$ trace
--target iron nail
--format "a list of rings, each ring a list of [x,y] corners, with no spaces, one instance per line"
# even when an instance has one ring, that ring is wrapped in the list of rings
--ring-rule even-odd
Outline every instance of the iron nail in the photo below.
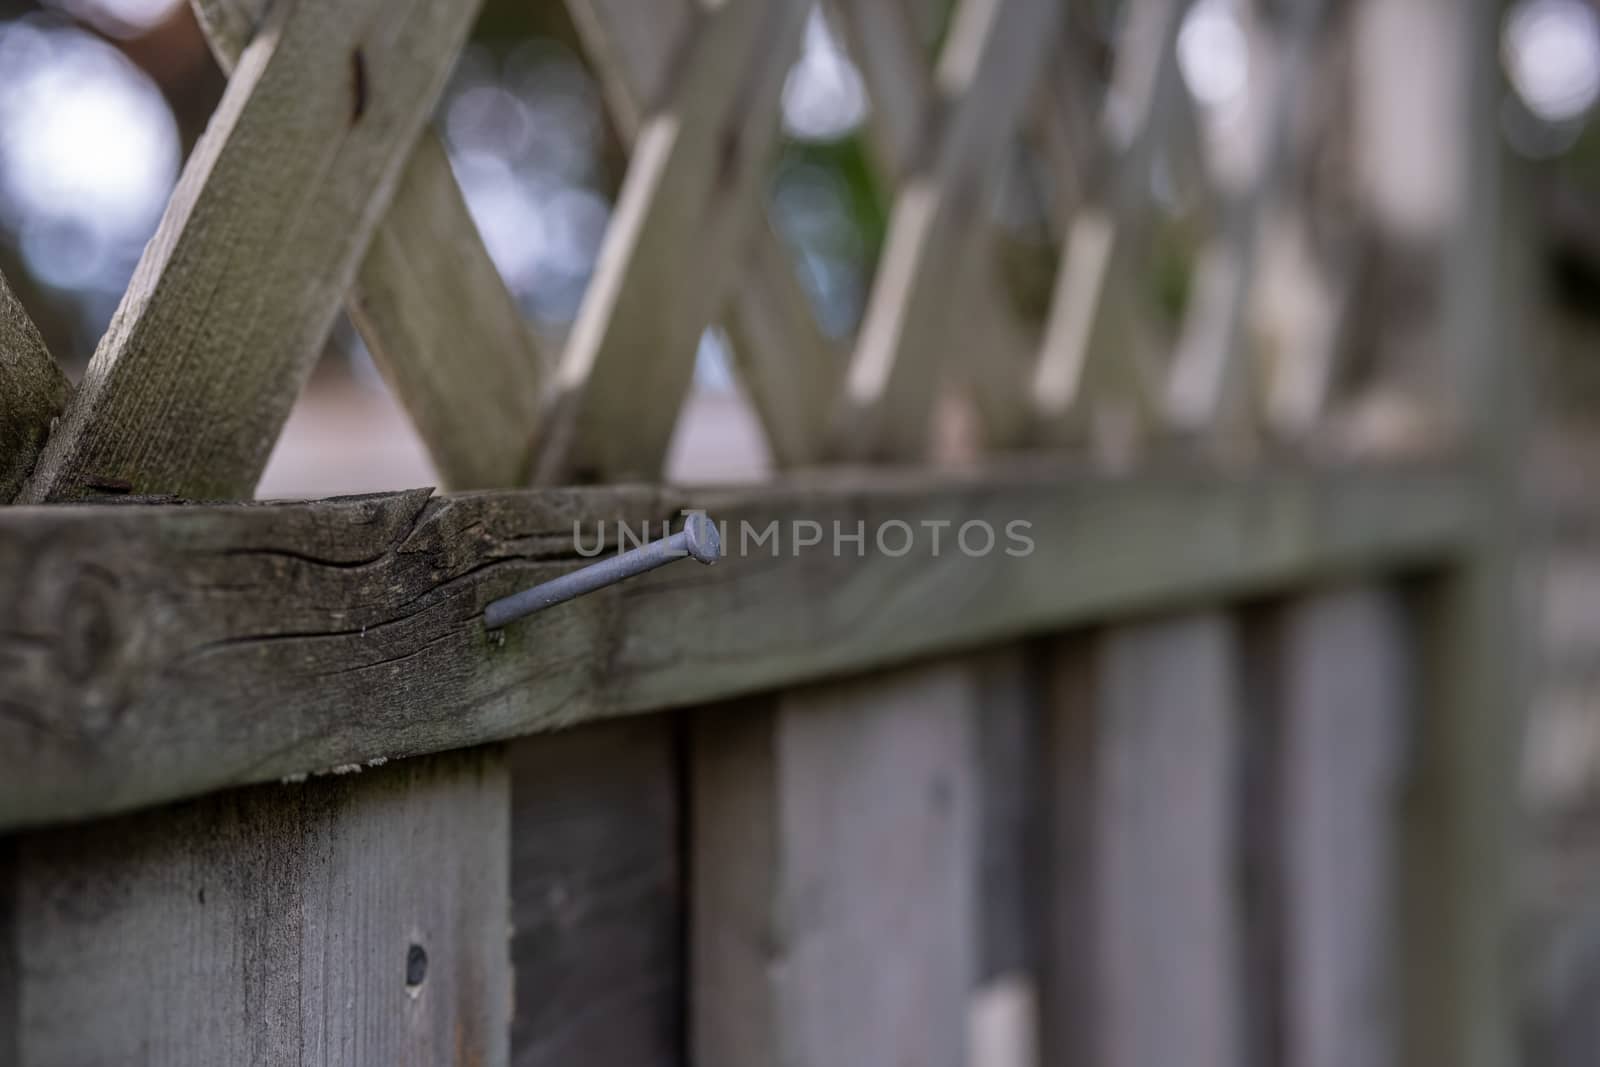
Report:
[[[706,565],[714,564],[721,554],[720,535],[714,522],[703,512],[690,512],[681,531],[492,602],[484,610],[485,627],[493,631],[529,615],[631,577],[642,574],[682,558],[692,558]]]

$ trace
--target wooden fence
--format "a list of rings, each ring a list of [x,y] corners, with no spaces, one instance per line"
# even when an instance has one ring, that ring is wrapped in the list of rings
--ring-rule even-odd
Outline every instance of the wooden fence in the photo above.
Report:
[[[1508,549],[1516,400],[1506,312],[1519,255],[1502,219],[1493,3],[1440,0],[1242,4],[1249,84],[1227,130],[1197,109],[1179,74],[1185,0],[1127,0],[1120,21],[1090,2],[986,1],[840,0],[826,12],[866,79],[873,164],[895,196],[862,325],[845,343],[824,333],[765,209],[785,78],[812,12],[808,0],[570,0],[630,160],[593,281],[560,347],[532,333],[488,258],[428,117],[477,12],[473,0],[197,0],[206,35],[231,80],[87,374],[72,388],[0,285],[0,500],[0,721],[0,1062],[17,1064],[424,1063],[791,1065],[1499,1065],[1511,1061],[1505,894],[1515,669]],[[339,309],[349,311],[452,489],[271,505],[247,501]],[[705,328],[723,326],[782,475],[761,486],[702,490],[655,485]],[[481,624],[486,603],[581,562],[574,534],[674,520],[691,507],[725,522],[727,557],[710,570],[680,564],[494,631]],[[1020,158],[1045,173],[1058,267],[1043,322],[1018,313],[997,260],[993,193]],[[1147,285],[1179,183],[1201,234],[1181,315],[1163,318]],[[981,445],[954,466],[927,458],[947,406],[974,411]]]

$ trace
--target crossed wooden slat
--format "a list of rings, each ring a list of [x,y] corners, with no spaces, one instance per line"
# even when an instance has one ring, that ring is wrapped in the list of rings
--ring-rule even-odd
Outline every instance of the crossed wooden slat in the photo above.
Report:
[[[536,482],[637,480],[657,477],[691,379],[698,339],[720,309],[753,223],[759,219],[765,178],[778,131],[778,105],[783,82],[799,43],[807,8],[804,0],[728,0],[702,13],[681,57],[666,102],[644,118],[593,279],[586,293],[553,382],[534,457],[533,475]]]
[[[274,6],[240,60],[111,324],[24,491],[23,500],[78,496],[110,479],[139,490],[205,498],[249,496],[317,354],[477,10],[473,0],[354,0],[338,4],[286,1]]]
[[[941,283],[948,289],[943,298],[955,307],[927,331],[946,352],[926,356],[930,388],[901,402],[930,406],[943,362],[949,359],[972,387],[990,441],[1007,444],[1016,438],[1024,406],[1021,401],[1021,372],[1031,360],[1034,343],[1012,309],[992,253],[995,236],[986,203],[963,203],[957,209],[966,215],[944,225],[967,231],[956,236],[961,249],[921,282],[932,298]],[[941,73],[927,61],[921,42],[929,36],[928,9],[899,0],[879,4],[834,0],[831,8],[860,64],[874,104],[870,125],[871,143],[880,168],[895,181],[916,181],[931,139],[938,136],[952,97],[963,89],[940,84]],[[1023,113],[991,114],[990,148],[995,158],[981,164],[987,179],[1005,165]],[[994,12],[973,8],[974,15],[951,26],[949,57],[972,55],[991,28],[981,17]],[[1029,16],[1047,50],[1060,15],[1040,9]],[[917,455],[923,414],[912,409],[900,456]],[[845,454],[872,454],[870,440],[859,450],[844,449]],[[965,77],[957,70],[944,76],[951,82]],[[1028,80],[1029,70],[1012,71],[1020,81]],[[894,297],[886,290],[878,298],[884,305]],[[925,179],[935,184],[944,177],[936,172]],[[857,349],[857,360],[875,358]]]
[[[713,307],[719,298],[726,303],[725,323],[744,384],[763,424],[776,462],[787,467],[820,459],[824,421],[842,356],[820,329],[788,255],[760,209],[765,156],[748,155],[740,195],[756,202],[739,201],[742,218],[727,220],[730,227],[744,226],[744,233],[723,238],[721,254],[733,258],[733,277],[724,280],[703,274],[707,252],[695,243],[686,244],[664,268],[685,285],[705,285]],[[603,86],[617,127],[626,141],[635,143],[644,122],[668,91],[673,71],[694,60],[685,54],[686,42],[701,29],[692,0],[567,0]],[[769,94],[775,91],[770,79],[780,79],[798,45],[799,11],[783,10],[785,39],[766,53],[762,88]],[[658,466],[666,443],[657,430],[651,443],[639,451]],[[775,130],[777,99],[772,96],[766,120]],[[716,194],[725,211],[733,206],[724,194]],[[752,108],[757,102],[747,99],[735,103]],[[689,114],[688,121],[706,121]]]
[[[1150,175],[1159,146],[1186,117],[1187,100],[1176,60],[1176,43],[1188,0],[1132,0],[1116,56],[1110,97],[1118,106],[1104,110],[1105,133],[1115,160],[1094,204],[1074,218],[1064,248],[1032,390],[1039,434],[1048,438],[1074,431],[1091,395],[1119,395],[1146,413],[1154,406],[1156,372],[1140,353],[1134,272],[1147,248],[1151,208]]]
[[[778,127],[778,99],[812,0],[569,0],[632,158],[595,276],[562,352],[542,352],[474,230],[440,142],[423,127],[476,10],[473,0],[413,0],[398,10],[377,1],[196,0],[213,49],[234,74],[112,325],[19,496],[26,501],[74,497],[104,486],[205,497],[248,496],[343,298],[452,486],[657,477],[689,382],[701,331],[721,317],[780,464],[830,459],[914,459],[924,453],[938,383],[954,368],[981,385],[993,441],[1054,434],[1119,375],[1147,409],[1182,430],[1209,429],[1254,406],[1242,339],[1268,194],[1282,175],[1289,107],[1318,5],[1306,0],[1288,26],[1248,190],[1230,201],[1222,234],[1207,248],[1170,377],[1138,356],[1134,273],[1145,241],[1150,165],[1167,138],[1197,139],[1173,51],[1186,0],[1135,0],[1116,62],[1110,169],[1085,159],[1093,94],[1078,64],[1048,64],[1063,48],[1063,5],[1047,0],[962,0],[939,58],[930,65],[903,0],[835,0],[835,14],[866,74],[874,103],[873,145],[898,188],[880,266],[853,351],[842,354],[820,332],[788,256],[764,218],[763,195]],[[993,226],[982,197],[1029,121],[1061,170],[1065,255],[1030,390],[1023,387],[1031,340],[1008,316],[985,244]],[[1293,394],[1295,411],[1316,409],[1329,377],[1326,360]],[[41,412],[66,398],[44,387]]]
[[[528,431],[536,418],[541,391],[551,357],[541,349],[516,300],[503,283],[473,223],[439,137],[431,129],[422,133],[401,175],[387,213],[376,229],[345,305],[372,354],[406,408],[443,479],[454,488],[502,487],[517,484]],[[195,8],[218,63],[231,72],[266,15],[269,0],[195,0]]]
[[[872,0],[853,0],[838,9],[877,93],[900,103],[880,108],[889,153],[897,154],[901,177],[878,269],[845,382],[842,407],[833,427],[833,454],[852,459],[913,458],[926,452],[933,401],[946,364],[964,273],[988,260],[979,254],[988,218],[982,195],[1007,158],[1056,36],[1062,6],[1052,0],[965,0],[959,7],[931,78],[919,86],[916,60],[902,55],[889,62],[884,56],[914,45],[915,37],[885,22]]]
[[[1288,165],[1290,125],[1309,58],[1310,45],[1321,11],[1321,0],[1297,0],[1284,15],[1287,26],[1277,34],[1277,47],[1255,49],[1254,62],[1269,68],[1259,91],[1250,95],[1259,115],[1246,147],[1245,186],[1226,206],[1223,232],[1203,251],[1197,268],[1191,313],[1186,316],[1165,396],[1165,414],[1172,429],[1191,432],[1216,430],[1236,436],[1250,433],[1256,418],[1254,380],[1244,343],[1246,316],[1257,268],[1263,214]]]

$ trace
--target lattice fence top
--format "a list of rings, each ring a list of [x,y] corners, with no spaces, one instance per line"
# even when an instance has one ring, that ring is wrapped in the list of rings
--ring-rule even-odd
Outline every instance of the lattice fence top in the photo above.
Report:
[[[451,487],[657,479],[706,328],[722,326],[778,465],[925,461],[941,410],[967,404],[985,450],[1045,445],[1213,448],[1242,457],[1329,439],[1332,413],[1369,410],[1386,388],[1423,392],[1439,383],[1438,233],[1411,233],[1385,216],[1389,181],[1371,157],[1408,120],[1420,153],[1449,150],[1450,108],[1392,121],[1374,101],[1428,66],[1449,101],[1450,59],[1397,51],[1383,36],[1382,6],[1295,0],[1236,4],[1245,47],[1244,88],[1226,103],[1196,103],[1180,55],[1207,47],[1188,0],[956,0],[948,9],[912,0],[832,0],[824,14],[861,71],[869,97],[871,162],[894,197],[863,318],[844,341],[822,330],[791,251],[767,220],[783,89],[815,6],[808,0],[569,0],[630,160],[594,275],[571,330],[558,347],[531,331],[476,232],[440,141],[427,122],[477,12],[473,0],[196,0],[207,35],[231,80],[82,382],[55,418],[63,387],[43,371],[39,403],[17,416],[48,438],[18,499],[38,502],[116,490],[207,498],[249,496],[341,305],[348,310]],[[1022,172],[1040,177],[1053,275],[1042,316],[1019,307],[996,251],[1006,228],[996,195]],[[1424,17],[1445,42],[1452,5],[1404,0]],[[1406,314],[1396,316],[1391,277],[1400,261],[1410,273]],[[1157,291],[1163,272],[1176,276],[1176,298]]]

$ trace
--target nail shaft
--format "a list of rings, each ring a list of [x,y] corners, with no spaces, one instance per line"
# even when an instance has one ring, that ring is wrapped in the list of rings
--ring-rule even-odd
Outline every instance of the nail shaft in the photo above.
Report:
[[[695,512],[688,515],[682,531],[492,602],[484,610],[484,624],[489,629],[497,629],[526,616],[684,558],[692,558],[704,564],[713,564],[720,555],[720,538],[714,523],[703,513]]]

